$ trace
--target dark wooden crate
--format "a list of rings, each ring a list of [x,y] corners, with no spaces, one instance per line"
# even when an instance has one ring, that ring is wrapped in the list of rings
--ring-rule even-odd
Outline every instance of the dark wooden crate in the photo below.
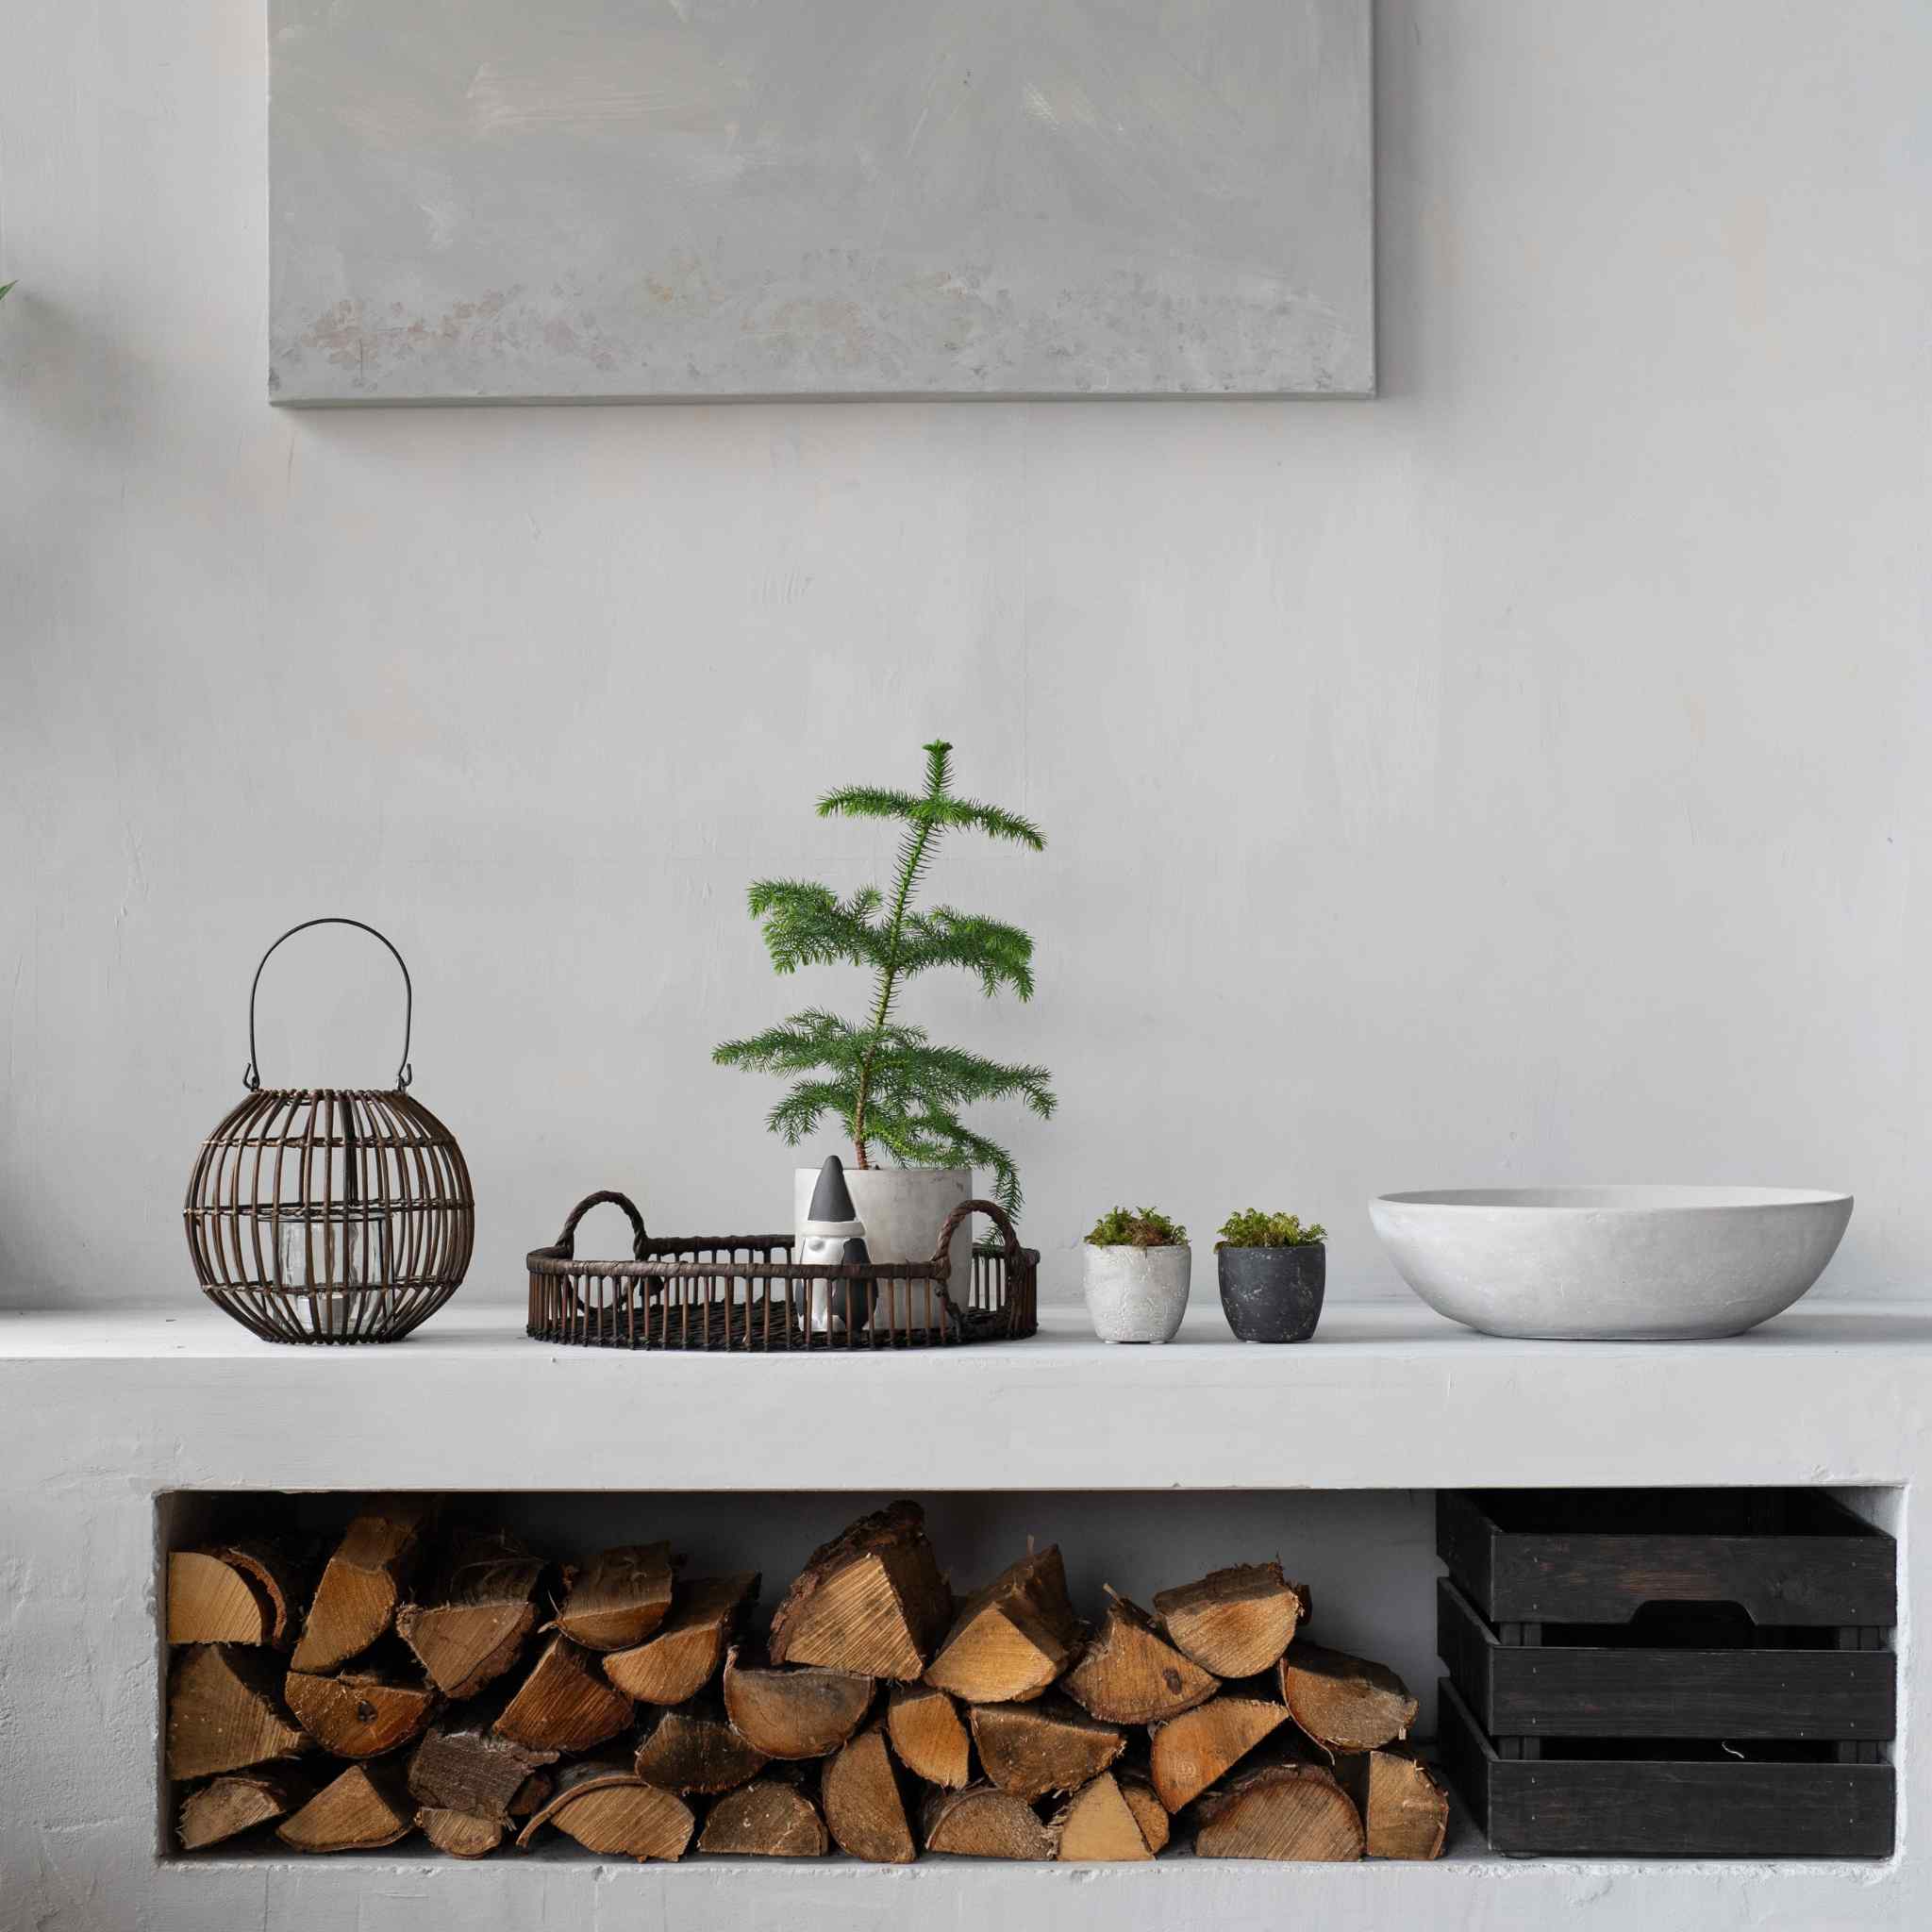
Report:
[[[1679,1857],[1886,1857],[1894,1850],[1895,1776],[1890,1764],[1842,1764],[1796,1756],[1733,1758],[1715,1743],[1705,1748],[1716,1756],[1691,1756],[1686,1746],[1670,1755],[1569,1756],[1582,1747],[1547,1745],[1538,1759],[1507,1759],[1498,1753],[1449,1680],[1440,1683],[1439,1758],[1493,1851],[1518,1855]]]
[[[1438,1499],[1438,1550],[1458,1586],[1491,1624],[1616,1624],[1658,1603],[1734,1603],[1763,1626],[1890,1627],[1896,1621],[1895,1541],[1821,1492],[1785,1490],[1686,1491],[1441,1491]]]
[[[1888,1740],[1896,1733],[1896,1658],[1886,1649],[1769,1646],[1761,1639],[1815,1634],[1764,1631],[1751,1647],[1652,1648],[1640,1641],[1610,1641],[1634,1633],[1597,1628],[1598,1641],[1549,1641],[1554,1633],[1545,1624],[1541,1644],[1506,1644],[1453,1580],[1438,1582],[1438,1649],[1458,1691],[1480,1728],[1491,1738],[1665,1738],[1846,1742]]]

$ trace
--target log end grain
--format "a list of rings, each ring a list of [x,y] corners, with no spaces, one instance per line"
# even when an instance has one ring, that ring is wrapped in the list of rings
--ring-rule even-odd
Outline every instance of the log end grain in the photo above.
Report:
[[[709,1810],[699,1841],[699,1851],[714,1855],[770,1857],[814,1857],[826,1856],[831,1841],[825,1825],[810,1799],[787,1780],[759,1778],[719,1798]]]
[[[1382,1664],[1334,1650],[1301,1642],[1290,1650],[1277,1666],[1281,1694],[1299,1727],[1319,1744],[1335,1753],[1356,1753],[1377,1748],[1406,1738],[1416,1718],[1418,1706],[1400,1677]]]
[[[381,1848],[400,1841],[414,1828],[414,1811],[398,1790],[365,1765],[351,1765],[277,1826],[277,1838],[294,1849],[312,1854]]]
[[[1286,1707],[1272,1701],[1223,1694],[1153,1729],[1150,1747],[1150,1776],[1158,1797],[1170,1814],[1179,1811],[1241,1760],[1246,1754],[1289,1720]]]
[[[309,1748],[309,1740],[284,1707],[280,1696],[282,1674],[271,1653],[251,1646],[190,1646],[178,1654],[170,1674],[166,1746],[168,1776],[175,1780],[196,1779],[295,1757]]]
[[[1102,1862],[1146,1861],[1155,1856],[1134,1808],[1128,1803],[1120,1784],[1110,1773],[1104,1773],[1072,1795],[1055,1816],[1051,1827],[1057,1858],[1063,1862]]]
[[[916,1851],[895,1764],[891,1754],[884,1726],[876,1723],[850,1740],[825,1763],[821,1793],[825,1824],[842,1852],[867,1862],[899,1864],[913,1862]]]
[[[792,1760],[824,1757],[838,1749],[857,1731],[872,1704],[874,1686],[869,1677],[813,1667],[783,1668],[741,1663],[735,1649],[727,1654],[723,1674],[723,1697],[732,1726],[755,1748],[773,1759]]]
[[[639,1703],[667,1706],[682,1705],[699,1694],[720,1672],[729,1645],[749,1607],[758,1597],[761,1581],[756,1572],[696,1580],[675,1590],[671,1612],[658,1631],[641,1644],[605,1654],[602,1668],[611,1683]]]
[[[929,1794],[922,1810],[923,1840],[927,1852],[941,1855],[1011,1860],[1043,1861],[1054,1857],[1054,1841],[1047,1827],[1025,1802],[991,1785],[975,1785],[961,1792],[936,1790]]]
[[[185,1852],[206,1849],[250,1830],[283,1818],[308,1802],[313,1794],[313,1787],[291,1772],[276,1767],[264,1767],[254,1771],[222,1775],[188,1793],[180,1802],[175,1833]]]
[[[1152,1619],[1133,1603],[1109,1591],[1109,1608],[1060,1688],[1092,1716],[1108,1722],[1142,1725],[1162,1722],[1208,1700],[1220,1688],[1219,1678],[1170,1643],[1157,1630]]]
[[[1307,1586],[1287,1579],[1278,1561],[1222,1568],[1186,1586],[1158,1593],[1153,1600],[1155,1613],[1168,1640],[1206,1670],[1225,1680],[1254,1676],[1274,1668],[1310,1612],[1310,1598]]]
[[[921,1780],[944,1789],[960,1790],[971,1782],[972,1754],[970,1732],[950,1695],[929,1685],[896,1683],[891,1690],[887,1718],[889,1738],[899,1759]]]

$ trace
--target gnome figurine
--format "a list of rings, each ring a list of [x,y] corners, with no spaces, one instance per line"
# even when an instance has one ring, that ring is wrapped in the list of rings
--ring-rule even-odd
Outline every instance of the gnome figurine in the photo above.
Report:
[[[858,1218],[839,1156],[827,1157],[819,1174],[807,1216],[798,1232],[795,1260],[807,1264],[870,1263],[863,1223]],[[810,1283],[808,1330],[815,1334],[833,1334],[863,1328],[872,1316],[874,1291],[872,1282],[831,1282],[815,1280]]]

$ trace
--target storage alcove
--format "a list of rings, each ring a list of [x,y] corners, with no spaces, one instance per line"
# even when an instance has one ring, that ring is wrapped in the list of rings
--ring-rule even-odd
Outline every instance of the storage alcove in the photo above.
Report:
[[[1524,1684],[1570,1666],[1559,1647],[1578,1639],[1623,1652],[1642,1635],[1744,1657],[1787,1653],[1802,1674],[1845,1647],[1880,1653],[1832,1675],[1823,1730],[1787,1747],[1740,1738],[1703,1737],[1673,1752],[1690,1763],[1761,1761],[1835,1767],[1866,1778],[1855,1841],[1834,1842],[1829,1828],[1790,1832],[1764,1852],[1881,1856],[1890,1842],[1890,1630],[1877,1627],[1849,1639],[1820,1625],[1773,1638],[1755,1635],[1740,1611],[1664,1605],[1622,1633],[1554,1620],[1529,1639],[1548,1645],[1542,1664],[1493,1649],[1524,1643],[1520,1618],[1494,1624],[1445,1575],[1438,1548],[1469,1529],[1468,1505],[1447,1491],[1353,1491],[924,1492],[918,1496],[941,1563],[962,1596],[1035,1544],[1059,1546],[1075,1611],[1096,1619],[1109,1586],[1140,1603],[1222,1565],[1276,1558],[1312,1592],[1311,1640],[1390,1664],[1406,1681],[1420,1707],[1414,1735],[1432,1752],[1440,1737],[1458,1790],[1484,1810],[1491,1776],[1551,1780],[1570,1758],[1589,1760],[1591,1775],[1613,1775],[1619,1760],[1657,1755],[1610,1737],[1567,1739],[1545,1724],[1535,1743],[1498,1736],[1498,1707],[1524,1711]],[[613,1545],[667,1542],[684,1557],[686,1577],[755,1569],[763,1578],[756,1632],[816,1547],[896,1492],[772,1491],[441,1491],[441,1520],[508,1534],[546,1558],[580,1561]],[[340,1533],[364,1497],[347,1494],[194,1491],[160,1494],[156,1527],[160,1554],[259,1538],[322,1547]],[[184,1859],[174,1838],[175,1793],[161,1776],[158,1823],[162,1857],[183,1864],[290,1857],[269,1830],[256,1831]],[[1831,1524],[1896,1524],[1899,1491],[1818,1491],[1815,1512]],[[1489,1857],[1482,1831],[1457,1803],[1447,1856],[1458,1864]],[[1536,1491],[1493,1498],[1509,1522],[1548,1525]],[[1459,1697],[1444,1687],[1440,1641],[1465,1685],[1488,1687],[1498,1656],[1506,1657],[1499,1690]],[[365,1856],[409,1863],[437,1856],[419,1834]],[[1855,1718],[1844,1740],[1833,1731],[1835,1686],[1847,1681]],[[580,1861],[591,1856],[551,1833],[534,1856]],[[1613,1663],[1626,1686],[1641,1690],[1649,1666]],[[545,1578],[538,1622],[554,1607],[554,1578]],[[521,1862],[507,1841],[491,1868]],[[693,1851],[684,1862],[719,1868]],[[166,1605],[165,1570],[156,1602]]]

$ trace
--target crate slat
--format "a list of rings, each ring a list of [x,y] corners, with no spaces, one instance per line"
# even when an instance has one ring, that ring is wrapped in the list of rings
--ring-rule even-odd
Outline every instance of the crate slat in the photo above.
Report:
[[[1438,1504],[1438,1551],[1465,1593],[1491,1623],[1617,1624],[1656,1603],[1737,1603],[1760,1625],[1889,1627],[1896,1622],[1896,1553],[1894,1541],[1824,1495],[1799,1491],[1577,1491],[1529,1499],[1500,1492],[1442,1492]]]
[[[1896,1729],[1896,1660],[1889,1651],[1804,1649],[1607,1648],[1591,1645],[1523,1647],[1506,1646],[1452,1580],[1438,1583],[1438,1649],[1476,1721],[1490,1737],[1645,1737],[1849,1741],[1889,1741]]]
[[[1667,1857],[1888,1857],[1895,1845],[1895,1776],[1890,1764],[1849,1765],[1824,1762],[1680,1761],[1638,1758],[1508,1760],[1497,1753],[1448,1679],[1440,1684],[1440,1756],[1452,1782],[1493,1850],[1511,1855]]]

